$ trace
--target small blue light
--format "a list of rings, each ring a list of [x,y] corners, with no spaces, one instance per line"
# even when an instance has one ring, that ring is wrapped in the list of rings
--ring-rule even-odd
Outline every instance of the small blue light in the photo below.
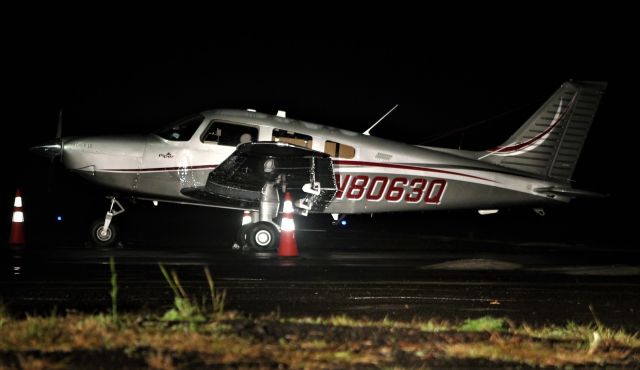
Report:
[[[346,226],[347,225],[347,221],[346,220],[342,220],[341,223],[342,226]]]
[[[56,217],[56,219],[59,223],[60,222],[63,220],[63,217],[59,215]]]

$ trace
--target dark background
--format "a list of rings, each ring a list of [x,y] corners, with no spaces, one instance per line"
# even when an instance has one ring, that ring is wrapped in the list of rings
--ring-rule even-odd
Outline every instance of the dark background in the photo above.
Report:
[[[230,25],[215,23],[202,28],[170,23],[121,25],[116,17],[96,25],[92,18],[79,22],[29,20],[29,27],[8,27],[4,38],[4,113],[2,157],[6,166],[1,198],[6,220],[0,237],[7,238],[15,188],[23,189],[29,240],[34,241],[82,242],[87,239],[87,225],[106,211],[108,192],[60,170],[50,171],[47,161],[28,153],[28,148],[54,138],[59,108],[64,108],[63,136],[151,132],[182,116],[211,108],[252,108],[268,113],[286,109],[288,117],[362,132],[395,104],[401,105],[371,134],[412,144],[483,149],[502,143],[565,80],[603,80],[609,83],[574,177],[577,187],[610,194],[607,199],[582,201],[563,207],[552,207],[544,218],[522,209],[506,210],[495,216],[481,217],[471,211],[351,217],[351,227],[362,230],[398,227],[406,232],[441,233],[563,241],[593,241],[629,245],[634,236],[635,188],[637,106],[635,40],[630,25],[613,20],[605,27],[600,19],[580,16],[516,19],[504,24],[488,19],[424,26],[439,17],[433,13],[426,19],[406,18],[414,26],[401,30],[387,21],[338,31],[328,19],[307,23],[306,18],[292,17],[275,31],[269,24],[248,29],[235,22]],[[145,203],[118,217],[131,239],[204,242],[211,237],[230,237],[241,216],[236,212],[196,207],[168,205],[154,208]],[[317,216],[301,221],[329,227],[329,216]],[[475,127],[444,137],[439,136],[471,125]],[[61,213],[63,222],[54,220]]]

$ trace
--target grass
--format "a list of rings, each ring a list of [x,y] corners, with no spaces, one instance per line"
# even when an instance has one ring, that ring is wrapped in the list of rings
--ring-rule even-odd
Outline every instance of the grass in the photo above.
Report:
[[[117,281],[117,275],[115,267],[115,262],[113,257],[110,257],[109,261],[111,276],[110,283],[111,281],[111,289],[110,294],[112,305],[111,313],[113,321],[117,321],[118,318],[117,303],[118,288]]]
[[[462,324],[458,326],[458,330],[462,331],[473,332],[480,332],[484,331],[497,332],[501,332],[505,330],[506,321],[502,318],[496,318],[488,316],[486,316],[476,319],[469,319],[465,320]]]
[[[595,324],[581,325],[571,322],[563,326],[533,326],[526,324],[517,325],[508,319],[488,316],[455,322],[432,319],[407,321],[358,319],[348,316],[282,318],[278,313],[253,319],[225,309],[226,291],[217,289],[209,270],[205,268],[204,273],[209,289],[209,302],[203,297],[201,302],[186,292],[175,270],[168,271],[160,264],[160,270],[174,296],[173,307],[160,315],[119,314],[117,310],[118,287],[115,263],[110,259],[112,313],[95,315],[72,313],[60,315],[54,310],[47,316],[26,316],[20,320],[11,316],[7,307],[0,303],[0,347],[4,354],[0,359],[0,368],[42,369],[68,368],[101,353],[118,354],[123,367],[136,367],[140,362],[153,369],[174,369],[186,361],[201,366],[319,368],[371,367],[392,368],[396,366],[416,368],[428,367],[431,361],[465,367],[472,366],[477,360],[536,366],[621,366],[640,363],[640,339],[637,334],[605,327],[593,312]],[[82,353],[74,360],[75,353]]]
[[[175,270],[171,270],[169,274],[162,264],[159,264],[159,267],[174,295],[174,306],[163,315],[162,320],[167,321],[178,321],[194,323],[207,321],[202,311],[203,311],[196,299],[189,297],[181,284],[178,276]]]
[[[206,277],[210,293],[211,303],[212,315],[222,315],[224,311],[224,307],[226,298],[226,290],[219,290],[215,289],[215,284],[208,267],[204,268],[205,277]]]
[[[147,356],[146,359],[147,364],[150,369],[165,370],[172,370],[176,369],[172,356],[164,353],[160,351],[154,351]]]
[[[388,320],[370,321],[341,316],[322,318],[277,318],[273,315],[251,319],[228,312],[199,321],[168,322],[162,317],[121,314],[116,324],[109,315],[92,315],[72,314],[49,316],[26,316],[23,320],[6,316],[0,331],[0,347],[34,365],[51,363],[44,368],[57,366],[61,354],[71,355],[76,351],[117,351],[133,357],[139,356],[150,368],[171,369],[186,356],[193,356],[207,365],[282,364],[292,367],[312,367],[337,368],[363,365],[378,366],[394,366],[399,361],[408,361],[407,365],[438,359],[442,361],[472,361],[480,359],[498,362],[506,361],[536,366],[558,366],[614,364],[623,365],[640,361],[640,339],[623,331],[589,325],[583,326],[572,323],[562,326],[533,327],[525,325],[506,327],[503,319],[487,317],[456,323],[438,322],[433,320],[406,322]],[[594,337],[594,329],[600,339]]]
[[[4,303],[0,301],[0,330],[4,324],[10,317],[8,310]]]
[[[162,320],[167,321],[179,322],[200,323],[207,321],[207,316],[213,318],[223,315],[226,296],[226,290],[220,290],[215,288],[215,284],[208,267],[204,267],[204,273],[208,284],[212,309],[208,312],[206,301],[203,297],[201,304],[195,297],[189,296],[183,287],[176,271],[172,269],[169,273],[162,264],[158,264],[160,269],[174,295],[174,300],[173,307],[163,315]]]

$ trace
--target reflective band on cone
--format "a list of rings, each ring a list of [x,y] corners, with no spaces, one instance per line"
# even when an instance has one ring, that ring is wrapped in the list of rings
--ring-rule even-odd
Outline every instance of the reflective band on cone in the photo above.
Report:
[[[252,219],[250,211],[244,211],[243,217],[242,220],[242,225],[246,225],[251,223],[252,221]]]
[[[24,215],[22,211],[14,211],[12,218],[12,222],[20,223],[24,222]]]
[[[284,231],[295,231],[295,225],[293,219],[289,218],[285,218],[283,217],[281,224],[281,230]]]
[[[294,211],[292,203],[293,202],[289,199],[288,201],[285,194],[285,201],[283,207],[283,214],[292,214]],[[290,194],[289,197],[290,199]],[[287,194],[289,194],[288,192]]]
[[[10,245],[20,245],[25,244],[24,219],[24,214],[22,208],[22,197],[19,188],[16,192],[16,196],[14,202],[14,211],[13,211],[11,228],[9,242]]]
[[[293,257],[298,256],[297,243],[295,239],[295,226],[293,218],[294,209],[293,208],[291,194],[286,191],[284,198],[283,212],[281,224],[280,243],[279,241],[278,255],[285,257]]]

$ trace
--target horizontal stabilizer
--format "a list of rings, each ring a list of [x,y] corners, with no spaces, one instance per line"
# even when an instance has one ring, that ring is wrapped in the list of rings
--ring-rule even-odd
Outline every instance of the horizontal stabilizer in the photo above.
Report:
[[[603,198],[608,196],[608,194],[599,193],[583,190],[564,187],[544,187],[533,189],[536,193],[549,196],[561,196],[575,198]]]

